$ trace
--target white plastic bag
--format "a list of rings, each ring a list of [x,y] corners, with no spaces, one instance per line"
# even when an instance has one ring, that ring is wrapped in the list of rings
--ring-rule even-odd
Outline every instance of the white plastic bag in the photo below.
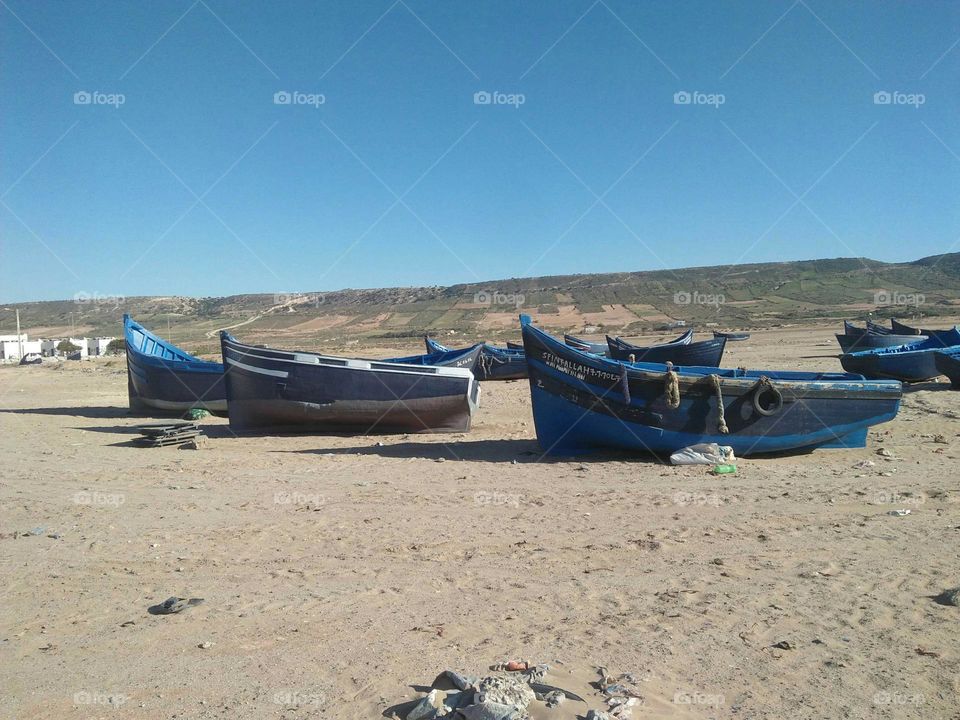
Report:
[[[736,459],[731,446],[721,446],[716,443],[700,443],[685,447],[673,453],[670,457],[671,464],[678,465],[693,465],[700,464],[711,465],[728,463]]]

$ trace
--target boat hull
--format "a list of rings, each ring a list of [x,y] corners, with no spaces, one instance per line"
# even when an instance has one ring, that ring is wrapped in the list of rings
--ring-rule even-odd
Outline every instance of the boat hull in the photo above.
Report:
[[[952,389],[960,389],[960,353],[952,353],[937,351],[934,358],[936,367],[940,374],[944,375],[950,380]]]
[[[762,389],[761,373],[707,368],[677,368],[679,407],[670,408],[665,390],[666,366],[652,363],[623,364],[575,351],[527,324],[522,327],[530,372],[531,397],[538,440],[545,453],[553,455],[573,455],[613,449],[665,454],[695,443],[712,442],[732,446],[736,454],[743,456],[830,447],[864,447],[868,427],[895,418],[902,394],[899,382],[866,382],[854,375],[795,373],[768,373],[768,377],[784,400],[780,410],[769,415],[758,412],[753,398]],[[720,384],[727,433],[720,432],[719,408],[712,376],[716,373]]]
[[[842,352],[846,353],[877,348],[893,347],[926,339],[925,337],[913,335],[883,335],[864,333],[862,334],[837,334],[836,337]]]
[[[937,350],[960,345],[960,332],[954,329],[949,331],[939,332],[933,337],[925,339],[913,338],[913,342],[892,347],[848,353],[841,356],[841,363],[845,370],[862,374],[868,378],[887,379],[895,379],[904,382],[919,382],[932,379],[942,374],[936,364]]]
[[[484,381],[526,379],[528,375],[526,360],[523,350],[507,349],[500,348],[483,343],[476,364],[472,369],[477,380]],[[450,350],[426,335],[425,342],[427,353],[450,352]]]
[[[628,361],[641,362],[663,363],[670,362],[676,365],[690,365],[716,367],[720,365],[727,340],[726,336],[713,339],[685,344],[674,343],[647,347],[637,346],[627,343],[619,338],[608,338],[609,357],[617,360]]]
[[[181,415],[192,409],[203,409],[219,415],[227,415],[226,389],[222,364],[200,360],[155,336],[126,315],[124,321],[129,406],[132,411],[146,414]]]
[[[237,432],[284,432],[435,433],[468,431],[479,399],[479,388],[471,372],[462,368],[408,365],[384,362],[325,357],[310,353],[289,352],[243,345],[224,333],[221,338],[226,374],[230,427]]]

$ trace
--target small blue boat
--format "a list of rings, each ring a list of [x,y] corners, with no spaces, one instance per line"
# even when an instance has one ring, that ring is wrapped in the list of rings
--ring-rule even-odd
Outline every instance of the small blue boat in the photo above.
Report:
[[[639,346],[629,343],[618,337],[614,338],[607,337],[609,351],[608,356],[613,359],[634,362],[647,362],[660,363],[671,362],[678,365],[689,365],[715,367],[720,365],[727,340],[727,337],[715,337],[706,341],[692,342],[692,330],[680,337],[689,339],[684,343],[677,342],[681,338],[664,344],[649,346]]]
[[[713,336],[716,338],[725,338],[730,341],[743,341],[747,340],[751,337],[750,333],[742,332],[733,332],[713,331]]]
[[[227,411],[226,391],[221,363],[205,361],[158,337],[124,314],[124,331],[128,377],[128,400],[131,411],[181,415],[194,408],[207,410],[213,413],[225,415]]]
[[[476,366],[472,370],[479,381],[523,379],[527,378],[526,358],[522,349],[500,348],[483,342]],[[437,342],[428,336],[424,337],[426,348],[429,353],[452,352],[449,348]]]
[[[933,337],[937,337],[944,336],[949,339],[951,332],[958,329],[955,325],[954,328],[937,330],[933,329],[921,329],[906,325],[895,320],[891,319],[891,324],[895,332],[902,335],[907,335]]]
[[[899,381],[865,381],[862,376],[843,373],[755,371],[618,362],[573,349],[533,326],[528,316],[520,316],[528,363],[533,411],[538,441],[546,454],[567,455],[614,449],[667,454],[694,443],[711,442],[732,446],[737,456],[831,447],[864,447],[868,427],[894,419],[903,393]]]
[[[875,379],[888,378],[909,382],[918,382],[934,378],[942,374],[936,365],[937,350],[954,347],[960,345],[960,331],[954,329],[926,339],[898,346],[848,353],[841,356],[841,363],[845,370],[862,374],[866,377]]]
[[[478,367],[483,348],[482,344],[477,344],[467,348],[455,350],[444,348],[431,351],[424,355],[418,355],[376,360],[376,362],[382,362],[409,365],[420,365],[463,368],[468,369],[475,373]]]
[[[869,320],[867,320],[866,323],[867,329],[869,333],[881,335],[888,335],[893,333],[892,330]]]
[[[582,351],[602,356],[606,356],[610,352],[606,343],[597,343],[579,338],[565,333],[564,338],[564,344]]]
[[[870,334],[887,335],[893,332],[889,329],[868,320],[866,320],[866,327],[859,327],[848,321],[844,321],[844,334],[855,336]]]
[[[925,336],[892,334],[883,335],[865,332],[861,334],[837,334],[836,337],[843,353],[847,353],[878,348],[892,347],[927,339]]]
[[[945,375],[950,380],[952,389],[960,389],[960,347],[948,349],[937,350],[935,354],[935,365],[940,374]]]

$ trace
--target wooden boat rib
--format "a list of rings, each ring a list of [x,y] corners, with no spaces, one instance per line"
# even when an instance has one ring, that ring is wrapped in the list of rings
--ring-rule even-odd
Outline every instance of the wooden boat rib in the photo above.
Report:
[[[520,317],[530,373],[531,395],[538,442],[547,454],[568,455],[613,448],[665,454],[700,441],[732,446],[738,456],[824,447],[864,447],[868,427],[895,418],[903,391],[898,381],[865,381],[862,376],[843,373],[770,372],[618,362],[573,349],[533,326],[527,316]],[[678,395],[677,404],[671,405],[669,389],[672,385]]]
[[[230,425],[237,432],[265,431],[296,432],[320,431],[433,433],[468,431],[479,400],[479,385],[470,370],[465,368],[363,360],[326,356],[314,353],[255,347],[243,344],[226,332],[221,332],[221,343],[224,360]],[[467,349],[479,355],[480,347]]]
[[[668,362],[681,365],[692,365],[716,367],[720,365],[727,340],[725,337],[713,338],[705,341],[680,343],[675,340],[669,343],[644,347],[631,344],[618,337],[614,338],[608,337],[609,357],[622,361],[663,363]],[[689,331],[689,338],[692,338],[692,331]]]
[[[525,379],[527,375],[526,360],[523,350],[506,349],[482,343],[477,365],[472,370],[479,381]],[[446,352],[452,351],[428,336],[424,336],[427,351],[431,353]]]
[[[223,415],[227,412],[226,388],[223,376],[223,364],[201,360],[169,342],[158,337],[125,314],[124,327],[128,383],[128,400],[130,409],[139,412],[181,415],[190,410],[196,408]]]

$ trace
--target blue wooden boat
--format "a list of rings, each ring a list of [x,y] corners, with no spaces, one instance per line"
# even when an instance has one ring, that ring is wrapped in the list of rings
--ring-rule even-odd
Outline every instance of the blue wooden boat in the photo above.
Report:
[[[222,363],[205,361],[158,337],[124,314],[124,327],[128,382],[128,400],[130,409],[139,413],[181,415],[194,408],[204,409],[224,416],[228,410]]]
[[[890,334],[884,335],[865,332],[857,335],[845,334],[837,334],[836,337],[843,353],[848,353],[877,348],[894,347],[927,338],[925,336]]]
[[[527,378],[527,371],[525,355],[523,350],[514,350],[507,348],[501,348],[483,343],[476,366],[473,371],[479,381],[523,379]],[[425,335],[425,343],[428,353],[450,352],[450,349]]]
[[[855,336],[870,334],[883,335],[888,335],[892,333],[892,330],[871,321],[867,320],[864,327],[859,327],[848,321],[844,321],[844,334]]]
[[[731,332],[713,331],[713,336],[716,338],[725,338],[729,341],[744,341],[750,338],[750,333],[740,332]]]
[[[506,346],[508,350],[523,350],[523,346],[522,343],[518,343],[510,341],[507,341]]]
[[[869,320],[867,320],[866,323],[867,330],[869,333],[881,335],[888,335],[893,333],[892,330]]]
[[[682,343],[673,342],[650,346],[639,346],[629,343],[618,337],[613,338],[607,337],[610,358],[623,361],[660,363],[671,362],[678,365],[690,365],[716,367],[720,365],[727,340],[724,336],[703,341]],[[692,331],[688,332],[692,339]]]
[[[376,360],[382,362],[410,365],[425,365],[463,368],[468,369],[475,373],[478,368],[483,349],[482,344],[477,344],[467,348],[455,350],[445,348],[426,353],[428,354]]]
[[[936,365],[936,350],[960,345],[960,331],[954,329],[939,335],[907,344],[889,347],[843,354],[840,359],[845,370],[862,374],[869,378],[890,378],[907,382],[918,382],[934,378],[941,374]]]
[[[844,321],[844,334],[848,335],[855,336],[863,335],[868,333],[868,329],[859,327],[852,323],[848,321]]]
[[[667,454],[694,443],[711,442],[732,446],[738,456],[829,447],[864,447],[868,427],[893,419],[898,411],[902,392],[899,381],[865,381],[862,376],[843,373],[756,371],[695,367],[682,367],[652,363],[623,363],[573,349],[532,325],[528,316],[520,316],[529,369],[532,404],[538,441],[546,454],[567,455],[614,449]]]
[[[220,334],[225,370],[230,426],[235,432],[325,432],[338,431],[368,433],[404,432],[409,433],[463,432],[468,431],[479,400],[479,385],[469,368],[333,357],[307,352],[279,350],[242,344],[225,331]],[[477,346],[458,353],[471,355],[474,363],[482,348]]]
[[[564,339],[565,344],[582,351],[604,356],[608,355],[608,347],[606,343],[597,343],[579,338],[571,335],[565,334]]]
[[[940,374],[945,375],[950,381],[953,389],[960,389],[960,347],[954,348],[937,350],[934,357],[935,365]]]
[[[927,334],[927,332],[915,327],[910,326],[891,318],[891,327],[893,333],[901,335],[916,335]]]
[[[908,335],[932,337],[936,338],[943,336],[948,342],[952,336],[951,332],[958,329],[957,326],[949,329],[923,329],[917,328],[903,324],[895,320],[891,319],[891,324],[899,334]]]

